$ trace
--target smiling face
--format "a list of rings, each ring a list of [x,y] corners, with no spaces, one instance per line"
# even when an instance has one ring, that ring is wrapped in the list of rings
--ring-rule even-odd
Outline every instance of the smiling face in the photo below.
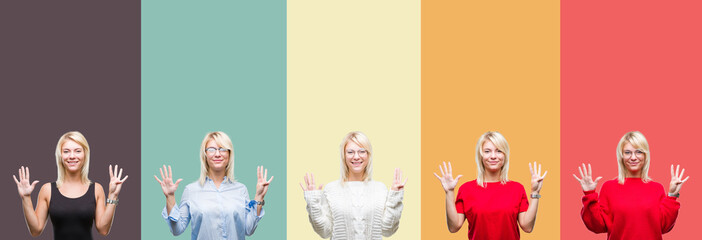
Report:
[[[646,157],[646,153],[640,150],[635,148],[631,143],[627,142],[622,149],[622,160],[623,164],[628,172],[628,177],[641,177],[641,171],[644,165]]]
[[[349,172],[349,180],[356,181],[363,180],[362,177],[368,164],[368,158],[369,156],[368,151],[352,141],[350,141],[346,144],[345,151],[345,162],[348,168]]]
[[[216,172],[225,171],[228,165],[230,158],[230,150],[218,145],[214,139],[210,139],[206,145],[206,157],[208,166],[210,170]],[[220,152],[220,149],[225,150]],[[214,148],[214,151],[210,150]]]
[[[85,162],[85,152],[82,146],[76,142],[71,140],[66,140],[61,147],[61,157],[64,168],[67,172],[76,173],[80,172]]]
[[[491,172],[500,172],[504,164],[505,160],[505,153],[497,148],[492,142],[488,140],[483,143],[481,154],[482,158],[482,162],[484,167],[486,171]]]

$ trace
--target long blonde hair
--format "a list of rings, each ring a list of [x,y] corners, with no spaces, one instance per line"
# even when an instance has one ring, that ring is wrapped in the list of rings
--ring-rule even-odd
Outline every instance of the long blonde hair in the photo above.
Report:
[[[91,183],[88,177],[90,158],[90,149],[87,141],[83,134],[77,131],[71,131],[64,134],[60,137],[56,147],[55,154],[56,158],[57,172],[57,177],[56,184],[59,189],[62,185],[66,174],[66,170],[62,162],[62,145],[68,141],[72,141],[77,143],[83,148],[84,152],[84,163],[82,166],[80,173],[80,179],[83,184],[87,184]]]
[[[504,163],[500,171],[500,183],[505,184],[508,180],[509,158],[509,146],[506,140],[503,135],[498,132],[494,131],[488,131],[481,136],[476,146],[476,156],[475,158],[477,166],[476,168],[477,172],[477,176],[476,181],[478,186],[485,187],[485,167],[483,164],[482,147],[485,142],[488,141],[492,142],[498,149],[504,153]]]
[[[650,165],[650,158],[649,145],[646,139],[642,133],[638,131],[632,131],[626,133],[620,140],[617,147],[616,154],[617,152],[618,172],[618,180],[619,184],[624,184],[627,176],[628,171],[624,163],[623,149],[627,143],[629,143],[638,150],[643,152],[645,156],[643,163],[643,166],[641,170],[641,180],[644,182],[648,182],[652,180],[649,176],[648,173]]]
[[[368,181],[372,180],[372,163],[373,153],[371,143],[366,135],[359,131],[354,131],[348,133],[343,139],[340,145],[341,167],[341,183],[348,181],[349,171],[350,171],[346,163],[346,159],[345,148],[349,142],[353,142],[359,146],[365,149],[368,153],[368,157],[369,161],[364,170],[362,177],[364,181]]]
[[[226,173],[227,181],[234,182],[234,152],[233,145],[230,138],[226,133],[219,131],[207,133],[202,142],[200,152],[201,174],[199,180],[200,185],[203,186],[209,174],[209,166],[207,162],[207,155],[205,151],[208,142],[212,139],[221,147],[229,149],[229,156],[228,163],[226,167]]]

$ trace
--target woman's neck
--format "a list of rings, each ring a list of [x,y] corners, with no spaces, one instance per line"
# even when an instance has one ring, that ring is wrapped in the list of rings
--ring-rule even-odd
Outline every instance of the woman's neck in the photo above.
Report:
[[[487,182],[498,182],[502,180],[500,178],[501,172],[499,171],[490,172],[492,171],[486,171],[484,175],[484,181]]]

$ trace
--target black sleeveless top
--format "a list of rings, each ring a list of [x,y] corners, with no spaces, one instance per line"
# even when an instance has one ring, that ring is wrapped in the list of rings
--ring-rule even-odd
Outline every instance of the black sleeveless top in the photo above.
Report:
[[[55,182],[51,182],[51,198],[49,206],[49,213],[53,226],[55,240],[62,240],[66,239],[75,240],[92,240],[91,230],[95,216],[96,203],[95,196],[94,184],[91,183],[88,190],[83,196],[76,198],[67,198],[60,193]]]

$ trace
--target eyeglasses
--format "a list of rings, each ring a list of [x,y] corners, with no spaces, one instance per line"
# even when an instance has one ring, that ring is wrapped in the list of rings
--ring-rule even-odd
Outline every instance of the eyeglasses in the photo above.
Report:
[[[644,152],[640,150],[637,150],[633,153],[639,158],[643,158],[645,154]],[[630,158],[632,156],[632,152],[630,151],[624,151],[623,153],[623,157],[626,158]]]
[[[355,156],[353,155],[357,154],[362,157],[366,156],[369,153],[364,149],[362,148],[356,151],[352,150],[348,150],[347,149],[346,154],[350,156]]]
[[[210,147],[205,149],[205,153],[212,155],[219,151],[220,154],[229,153],[230,150],[225,148],[218,148]]]

